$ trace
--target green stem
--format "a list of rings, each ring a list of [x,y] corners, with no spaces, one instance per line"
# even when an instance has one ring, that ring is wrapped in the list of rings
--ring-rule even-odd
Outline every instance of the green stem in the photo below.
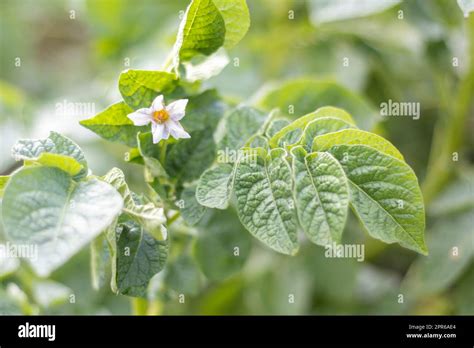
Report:
[[[167,221],[167,225],[169,226],[177,220],[180,216],[180,212],[176,212],[175,214],[170,217]]]
[[[449,115],[439,120],[436,126],[432,144],[430,160],[427,175],[423,184],[423,192],[425,204],[429,204],[448,181],[453,172],[454,167],[453,156],[453,152],[458,152],[463,143],[465,132],[465,124],[471,105],[471,99],[474,88],[474,15],[467,22],[470,49],[468,56],[470,57],[469,68],[466,74],[460,83],[456,99],[452,102]]]
[[[161,148],[160,157],[160,161],[162,165],[164,165],[166,158],[167,142],[164,142]]]
[[[147,314],[148,302],[146,299],[140,298],[131,298],[131,302],[132,310],[133,315],[145,315]]]

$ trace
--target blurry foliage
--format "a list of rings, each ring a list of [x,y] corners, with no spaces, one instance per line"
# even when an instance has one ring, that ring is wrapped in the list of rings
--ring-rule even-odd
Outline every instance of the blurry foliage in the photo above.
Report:
[[[415,122],[411,118],[395,117],[383,119],[372,129],[391,140],[426,185],[429,257],[418,256],[397,246],[389,246],[367,238],[356,223],[348,223],[344,235],[349,240],[365,244],[366,258],[362,264],[352,259],[329,259],[324,257],[324,249],[302,246],[298,257],[292,258],[264,250],[238,223],[232,210],[227,217],[208,214],[192,230],[179,222],[169,231],[173,235],[170,268],[155,278],[150,300],[158,302],[157,311],[167,314],[345,314],[364,313],[387,314],[474,314],[474,202],[473,174],[474,150],[472,133],[474,129],[474,18],[466,19],[454,0],[405,1],[381,12],[358,18],[316,23],[318,7],[310,1],[292,0],[248,0],[252,25],[246,37],[230,54],[230,63],[221,74],[204,83],[235,101],[256,101],[279,83],[298,78],[335,81],[362,100],[365,110],[377,112],[379,104],[388,100],[420,102],[421,118]],[[38,0],[2,0],[0,6],[0,175],[15,169],[8,153],[16,138],[44,137],[50,129],[74,136],[84,147],[94,171],[104,174],[106,169],[120,163],[132,187],[137,191],[145,190],[141,169],[123,162],[123,147],[100,140],[80,127],[77,121],[93,116],[88,114],[58,115],[56,104],[64,101],[93,103],[97,111],[117,100],[116,83],[117,71],[128,68],[142,69],[159,68],[172,44],[179,20],[179,11],[186,9],[187,1],[123,0],[56,1]],[[84,250],[47,280],[37,279],[26,265],[0,263],[0,313],[125,314],[131,310],[127,297],[112,295],[107,286],[95,291],[90,284],[89,250]],[[236,239],[243,243],[241,252],[249,256],[244,265],[227,260],[221,249],[234,244]],[[228,226],[221,230],[209,226],[216,219],[224,219]],[[452,246],[460,246],[459,256],[452,256]],[[180,292],[187,296],[184,304],[177,302]],[[459,156],[459,161],[451,161],[454,150]],[[344,57],[349,58],[349,67],[342,65]],[[21,66],[15,66],[17,57],[21,59]],[[460,66],[452,66],[455,57]],[[212,254],[207,260],[201,253]],[[294,294],[294,304],[287,301]]]

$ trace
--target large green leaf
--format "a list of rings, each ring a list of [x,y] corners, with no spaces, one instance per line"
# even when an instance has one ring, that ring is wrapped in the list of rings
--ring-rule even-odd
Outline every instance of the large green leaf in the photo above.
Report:
[[[132,220],[127,220],[119,223],[117,227],[117,240],[116,283],[117,288],[120,293],[125,295],[139,297],[145,297],[148,285],[151,278],[163,269],[167,259],[169,246],[168,239],[164,241],[158,241],[136,222]]]
[[[306,131],[307,126],[322,118],[326,119],[329,118],[329,120],[326,120],[327,124],[324,123],[320,126],[325,126],[325,128],[329,128],[328,131],[319,130],[319,126],[316,130],[318,130],[320,134],[328,133],[334,127],[330,121],[335,119],[338,120],[348,127],[352,126],[355,128],[355,123],[351,116],[345,111],[341,109],[332,107],[321,107],[315,111],[300,117],[284,127],[274,134],[269,141],[269,145],[273,148],[283,146],[285,142],[287,146],[298,142]],[[335,121],[335,125],[343,125]],[[311,133],[315,132],[312,126],[311,129]],[[309,139],[309,134],[305,136]],[[321,125],[319,123],[314,124],[316,125]]]
[[[380,116],[375,107],[362,97],[354,93],[346,88],[331,81],[323,81],[307,79],[299,79],[287,82],[272,90],[264,96],[260,102],[261,106],[270,109],[277,107],[284,113],[293,118],[308,114],[320,107],[330,105],[344,109],[352,115],[360,128],[370,130]]]
[[[82,166],[82,171],[76,176],[81,177],[87,175],[87,163],[83,152],[78,145],[68,138],[56,132],[50,132],[49,137],[44,139],[28,139],[20,140],[12,147],[12,155],[16,160],[33,161],[37,161],[43,153],[48,153],[70,157],[75,160],[78,164]],[[58,163],[54,164],[54,161],[49,161],[46,157],[44,160],[48,163],[63,169],[67,169],[78,165],[71,164],[72,161],[62,158],[58,158]]]
[[[257,133],[265,123],[266,118],[267,115],[251,107],[245,106],[240,106],[233,110],[228,114],[224,118],[219,126],[219,130],[218,149],[225,151],[237,151],[247,143],[251,137]]]
[[[236,169],[235,188],[239,218],[246,229],[257,238],[274,250],[286,254],[293,255],[298,251],[297,232],[297,221],[294,203],[292,195],[292,175],[290,167],[285,158],[286,151],[279,149],[275,149],[268,153],[262,148],[246,149]]]
[[[119,90],[126,103],[133,109],[146,108],[150,107],[153,100],[160,94],[167,94],[173,91],[177,85],[177,78],[175,74],[161,71],[133,70],[127,70],[122,72],[119,79]]]
[[[245,0],[212,0],[213,2],[219,10],[225,22],[225,35],[224,48],[231,48],[237,44],[246,34],[250,26],[250,14]]]
[[[349,189],[346,176],[341,166],[335,158],[328,153],[308,153],[299,145],[292,149],[294,178],[295,182],[295,194],[296,206],[300,223],[305,233],[312,242],[323,246],[335,243],[340,243],[347,216],[349,201]]]
[[[219,47],[223,46],[225,39],[226,29],[224,20],[220,12],[212,0],[193,0],[188,7],[182,20],[179,29],[175,46],[175,50],[180,60],[183,61],[189,60],[198,54],[209,55],[216,51]]]
[[[128,105],[122,101],[112,105],[92,118],[80,121],[80,124],[105,139],[114,142],[118,142],[132,147],[137,146],[136,136],[138,132],[145,132],[151,129],[147,126],[136,127],[133,122],[126,116],[134,111]]]
[[[348,179],[351,196],[351,206],[364,227],[370,235],[387,243],[392,243],[396,242],[405,247],[424,254],[428,254],[424,239],[425,219],[423,200],[416,176],[410,167],[404,162],[370,147],[363,145],[336,145],[327,150],[341,163]]]
[[[212,216],[204,226],[199,226],[199,233],[194,248],[194,254],[197,262],[201,269],[208,279],[217,281],[222,280],[238,272],[244,265],[250,253],[251,245],[251,236],[244,231],[233,209],[224,211],[214,211]]]
[[[217,165],[206,170],[200,177],[196,192],[196,198],[199,204],[210,208],[225,209],[227,208],[233,190],[234,165],[226,163],[218,163]]]
[[[387,140],[373,133],[368,132],[356,129],[345,129],[337,132],[321,135],[313,139],[312,151],[325,151],[336,145],[364,145],[368,146],[402,161],[404,161],[403,155],[398,150],[398,149]]]
[[[402,1],[400,0],[351,0],[320,0],[318,1],[309,1],[309,5],[311,20],[316,24],[320,24],[335,21],[344,20],[366,16],[378,13],[388,9],[396,5]]]
[[[121,210],[123,205],[122,199],[115,189],[107,183],[94,179],[77,183],[65,172],[56,168],[39,166],[41,167],[28,167],[13,175],[6,189],[2,206],[2,213],[5,230],[8,239],[16,244],[36,245],[38,249],[38,256],[36,260],[29,259],[31,266],[39,276],[46,276],[59,267],[112,223]]]

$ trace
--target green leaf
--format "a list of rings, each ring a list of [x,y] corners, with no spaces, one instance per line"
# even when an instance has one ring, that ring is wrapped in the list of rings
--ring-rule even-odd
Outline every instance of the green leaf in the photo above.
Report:
[[[216,128],[219,121],[226,110],[227,106],[221,99],[216,90],[210,89],[212,90],[207,90],[196,96],[189,97],[189,101],[186,110],[186,116],[180,121],[183,127],[189,132],[193,132],[197,130],[203,130],[209,128],[213,130]]]
[[[166,262],[168,254],[169,244],[168,240],[164,241],[159,241],[154,238],[143,227],[133,220],[128,220],[120,223],[117,227],[117,251],[116,276],[117,288],[120,293],[125,295],[137,297],[145,297],[150,279],[162,270]]]
[[[322,118],[326,118],[337,119],[341,121],[346,125],[350,126],[351,124],[356,129],[355,123],[351,116],[344,110],[332,107],[322,107],[317,110],[301,117],[293,121],[293,122],[282,128],[272,136],[268,144],[273,148],[281,146],[286,142],[287,145],[295,144],[299,141],[306,127],[311,123]]]
[[[5,188],[8,182],[9,182],[10,176],[0,176],[0,198],[2,198],[4,193]]]
[[[427,251],[424,239],[425,219],[423,200],[416,176],[410,167],[404,162],[365,145],[337,145],[328,150],[341,164],[348,179],[351,196],[351,206],[354,212],[370,235],[387,243],[397,242],[404,247],[426,255]]]
[[[459,178],[444,189],[431,204],[428,211],[433,215],[438,216],[442,216],[470,209],[474,209],[474,177],[472,171],[465,171],[467,172],[462,172]]]
[[[183,63],[186,73],[186,80],[190,82],[194,82],[202,80],[206,80],[210,78],[219,74],[228,64],[230,60],[227,54],[223,48],[221,48],[208,57],[204,56],[196,56],[191,60],[187,62]]]
[[[110,263],[110,254],[105,234],[103,233],[96,238],[92,241],[91,246],[90,253],[91,269],[91,273],[92,287],[96,290],[100,290],[104,286],[106,279],[107,269]],[[114,225],[115,228],[115,222]]]
[[[148,108],[151,106],[152,102],[158,95],[171,93],[177,87],[177,78],[175,74],[161,71],[133,70],[126,70],[121,73],[119,80],[119,90],[126,103],[133,109]]]
[[[30,161],[37,161],[43,153],[47,153],[61,155],[71,157],[84,167],[78,176],[82,177],[87,175],[87,163],[83,152],[78,145],[68,138],[56,132],[50,132],[49,137],[44,139],[28,139],[20,140],[12,147],[12,155],[17,161],[21,160]],[[67,168],[71,163],[63,165]]]
[[[292,175],[290,167],[285,159],[286,151],[279,149],[274,149],[267,154],[264,149],[247,149],[237,165],[235,181],[235,190],[237,201],[238,215],[245,228],[258,239],[274,250],[286,254],[293,255],[298,251],[297,232],[297,221],[292,192]]]
[[[226,115],[219,126],[220,138],[218,142],[218,148],[221,150],[234,151],[238,150],[246,144],[252,136],[259,132],[264,124],[267,117],[267,115],[251,107],[245,106],[241,106],[236,108]]]
[[[311,151],[313,145],[313,141],[315,137],[325,134],[332,133],[342,130],[350,128],[356,128],[348,122],[335,118],[329,117],[325,117],[313,121],[308,124],[305,128],[302,136],[299,142],[301,144],[309,151]]]
[[[207,278],[214,281],[218,281],[226,279],[242,269],[250,253],[251,247],[251,236],[243,230],[239,221],[235,213],[231,210],[215,211],[210,219],[205,226],[199,226],[199,233],[194,248],[194,254],[199,267]]]
[[[75,159],[71,157],[65,155],[43,152],[37,159],[31,160],[25,160],[25,165],[31,165],[38,164],[51,167],[55,167],[64,171],[73,176],[79,175],[83,171],[84,167]]]
[[[318,24],[326,23],[334,21],[344,20],[372,15],[386,10],[400,3],[402,0],[386,0],[382,1],[378,0],[366,0],[362,1],[354,0],[324,0],[322,1],[313,1],[309,2],[310,16],[313,23]]]
[[[305,233],[312,242],[323,246],[335,243],[340,243],[347,216],[349,201],[349,189],[346,176],[341,166],[335,158],[328,153],[307,153],[303,147],[299,146],[292,149],[294,178],[295,182],[295,194],[296,206],[300,223]]]
[[[224,48],[232,48],[245,36],[250,26],[250,14],[245,0],[212,0],[213,2],[219,10],[225,22],[225,35]]]
[[[218,9],[214,4],[212,0],[193,0],[187,9],[179,27],[176,43],[174,48],[177,53],[177,59],[184,61],[189,60],[198,54],[210,55],[223,45],[225,40],[226,29],[224,20]]]
[[[131,147],[137,146],[136,137],[138,132],[145,132],[151,129],[147,126],[136,127],[133,122],[126,116],[134,111],[128,105],[122,101],[112,105],[92,118],[80,121],[80,124],[92,131],[101,137],[109,141],[121,143]]]
[[[15,244],[37,245],[38,251],[38,256],[36,260],[28,259],[34,271],[41,276],[46,276],[66,262],[84,246],[110,225],[121,211],[123,204],[122,199],[113,187],[106,183],[95,179],[80,182],[76,182],[65,172],[56,168],[39,166],[41,167],[27,167],[13,175],[8,185],[3,199],[2,210],[3,221],[7,238]]]
[[[445,290],[454,283],[469,265],[474,255],[474,247],[472,229],[472,223],[474,214],[474,210],[470,210],[450,217],[437,220],[431,232],[428,236],[428,245],[430,249],[430,256],[417,259],[410,268],[404,280],[403,287],[405,289],[415,296],[422,296],[435,294]]]
[[[354,93],[346,88],[331,81],[323,81],[308,79],[297,79],[285,83],[272,90],[263,97],[259,104],[263,107],[269,109],[277,107],[287,115],[295,119],[299,116],[308,114],[320,107],[330,105],[343,109],[353,116],[360,128],[370,130],[375,123],[380,117],[378,112],[375,107],[362,97]]]
[[[141,202],[134,199],[135,194],[131,192],[125,180],[125,176],[121,170],[117,168],[112,168],[103,178],[104,181],[110,184],[119,192],[123,199],[124,203],[123,211],[126,213],[137,222],[141,224],[152,236],[158,240],[167,240],[167,232],[165,227],[166,219],[163,208],[155,206],[155,204],[151,202],[144,204]]]
[[[290,121],[286,119],[276,119],[271,122],[265,133],[265,135],[269,138],[271,138],[279,131],[290,124]]]
[[[206,170],[201,176],[198,183],[196,191],[196,197],[198,203],[209,208],[226,209],[227,207],[232,193],[234,177],[234,165],[226,163],[218,163],[217,165]]]
[[[383,153],[393,157],[401,161],[404,161],[403,155],[398,151],[398,149],[387,140],[373,133],[368,132],[356,129],[347,129],[336,132],[322,135],[314,137],[312,149],[314,151],[326,151],[336,145],[365,145],[373,148]]]
[[[195,262],[187,255],[183,254],[169,264],[165,278],[165,282],[169,288],[181,294],[195,295],[199,292],[201,285],[201,276]]]
[[[182,140],[177,143],[169,146],[164,167],[171,177],[175,178],[183,182],[190,182],[199,178],[202,173],[209,167],[211,166],[215,158],[216,151],[212,129],[206,129],[202,130],[190,132],[191,138]]]
[[[185,221],[188,225],[192,226],[198,223],[201,219],[205,213],[206,207],[198,203],[196,199],[196,185],[192,185],[185,188],[182,192],[180,198],[183,202],[182,208],[180,208],[181,215]]]

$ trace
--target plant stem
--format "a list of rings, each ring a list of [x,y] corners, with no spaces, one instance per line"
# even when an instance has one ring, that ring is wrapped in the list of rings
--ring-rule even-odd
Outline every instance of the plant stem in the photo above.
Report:
[[[140,298],[131,298],[131,302],[132,310],[133,315],[145,315],[147,314],[148,302],[146,299]]]
[[[474,15],[467,20],[467,28],[469,40],[469,55],[470,59],[468,71],[460,83],[456,99],[451,104],[449,116],[439,120],[436,126],[433,139],[428,172],[422,187],[425,203],[428,204],[444,186],[452,175],[454,167],[453,162],[453,153],[458,152],[463,143],[465,132],[465,122],[471,106],[471,99],[474,88]]]
[[[174,222],[180,217],[180,212],[176,212],[175,214],[170,217],[167,221],[167,225],[169,226]]]
[[[161,148],[160,157],[160,161],[162,165],[164,165],[166,158],[167,142],[164,142]]]

